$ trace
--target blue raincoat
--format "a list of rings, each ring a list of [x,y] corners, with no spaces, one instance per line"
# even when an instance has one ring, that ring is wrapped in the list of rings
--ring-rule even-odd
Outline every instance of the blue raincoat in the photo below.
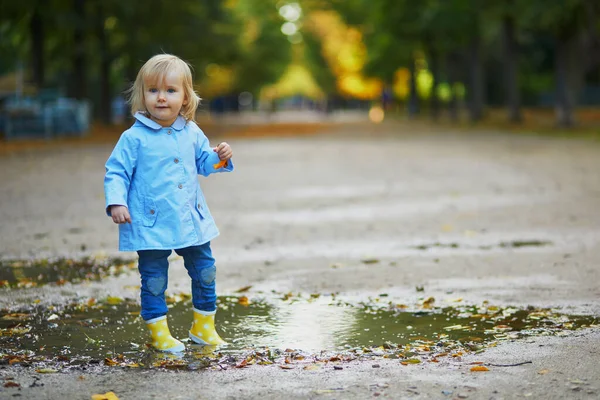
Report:
[[[128,207],[132,223],[119,224],[119,251],[168,250],[203,244],[218,236],[219,232],[208,207],[198,180],[198,174],[207,176],[213,173],[233,171],[234,167],[230,159],[223,168],[214,168],[220,161],[203,132],[193,121],[187,121],[181,116],[169,127],[163,127],[140,113],[136,113],[134,125],[123,133],[106,163],[106,173],[104,181],[106,212],[110,216],[108,207],[112,205],[123,205]]]

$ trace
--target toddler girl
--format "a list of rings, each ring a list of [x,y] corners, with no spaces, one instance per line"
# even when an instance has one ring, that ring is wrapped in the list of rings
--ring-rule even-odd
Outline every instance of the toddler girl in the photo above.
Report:
[[[194,91],[190,66],[175,55],[161,54],[153,57],[144,64],[129,92],[134,124],[122,134],[107,162],[104,183],[107,214],[119,225],[119,251],[137,251],[139,257],[138,266],[141,277],[141,315],[151,332],[153,348],[167,352],[179,352],[185,349],[183,343],[171,336],[167,323],[166,316],[168,310],[164,295],[168,281],[168,258],[172,250],[182,257],[191,280],[193,308],[193,321],[189,334],[190,340],[203,345],[217,345],[225,343],[216,332],[214,324],[216,305],[215,276],[216,272],[215,261],[211,252],[210,241],[219,234],[199,184],[197,174],[207,176],[212,173],[233,171],[232,149],[225,141],[212,149],[207,138],[193,120],[200,99]]]

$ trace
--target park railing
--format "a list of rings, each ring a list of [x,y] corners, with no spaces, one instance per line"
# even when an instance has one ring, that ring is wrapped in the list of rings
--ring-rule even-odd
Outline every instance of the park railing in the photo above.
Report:
[[[6,99],[0,111],[0,131],[4,132],[4,136],[6,140],[22,138],[42,137],[48,139],[64,136],[84,136],[89,131],[90,123],[90,102],[86,100],[78,100],[62,97],[58,97],[50,99],[41,96],[39,97],[15,97]]]

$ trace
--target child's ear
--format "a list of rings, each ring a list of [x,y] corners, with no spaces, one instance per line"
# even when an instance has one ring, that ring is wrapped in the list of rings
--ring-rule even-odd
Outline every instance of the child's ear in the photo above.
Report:
[[[186,95],[185,94],[184,99],[182,103],[183,106],[184,104],[184,106],[188,104],[188,96]]]

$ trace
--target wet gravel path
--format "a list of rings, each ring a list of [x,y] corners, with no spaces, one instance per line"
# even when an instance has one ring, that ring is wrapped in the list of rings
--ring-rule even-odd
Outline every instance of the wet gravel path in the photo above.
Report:
[[[406,303],[431,295],[439,301],[460,297],[475,304],[486,300],[501,305],[555,307],[569,313],[600,315],[600,144],[586,141],[512,135],[498,132],[463,133],[417,129],[404,125],[388,123],[377,126],[357,124],[316,136],[228,140],[234,149],[237,172],[201,180],[222,235],[213,243],[218,265],[218,291],[224,295],[251,284],[249,295],[262,291],[317,293],[337,292],[366,298],[385,292],[391,300]],[[519,353],[534,359],[534,365],[496,371],[494,377],[474,378],[458,364],[404,369],[385,363],[385,374],[369,365],[351,366],[334,378],[326,374],[250,369],[224,375],[205,374],[205,385],[223,398],[245,392],[250,397],[278,398],[283,393],[292,397],[335,397],[335,391],[314,393],[316,389],[333,389],[338,378],[346,398],[364,398],[378,391],[394,398],[394,392],[416,398],[451,397],[460,393],[473,398],[509,398],[531,394],[536,398],[592,398],[600,380],[597,363],[600,352],[596,332],[573,338],[552,338],[549,345],[518,343],[485,353],[485,357],[515,359]],[[25,152],[0,157],[0,259],[118,255],[116,226],[103,214],[103,165],[113,145],[94,146]],[[3,291],[0,302],[3,307],[36,299],[52,303],[76,296],[118,295],[135,298],[139,277],[132,273],[94,283]],[[150,386],[145,375],[120,373],[115,382],[89,376],[89,385],[72,383],[73,394],[82,385],[91,391],[116,386],[130,399],[166,377],[158,373]],[[180,259],[174,258],[170,274],[170,291],[188,291],[188,279]],[[179,375],[178,387],[194,386],[194,378]],[[260,390],[248,388],[248,378],[266,385]],[[536,374],[547,366],[558,375]],[[48,388],[61,377],[47,377]],[[49,393],[34,386],[30,393]],[[585,385],[570,383],[569,379],[585,381]],[[557,366],[554,355],[564,358]],[[0,397],[11,395],[5,388]],[[1,370],[3,376],[16,372]],[[454,392],[447,396],[441,390]]]

